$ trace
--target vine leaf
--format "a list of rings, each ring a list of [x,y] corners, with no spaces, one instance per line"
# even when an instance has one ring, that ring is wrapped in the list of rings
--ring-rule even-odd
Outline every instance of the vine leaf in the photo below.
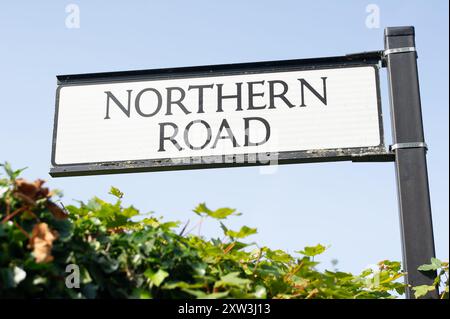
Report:
[[[150,269],[147,269],[144,273],[144,274],[155,286],[159,287],[164,280],[169,276],[169,273],[161,269],[157,270],[159,271],[154,272]]]
[[[315,246],[308,246],[304,248],[304,250],[298,252],[304,255],[309,257],[313,257],[317,255],[322,254],[326,249],[326,247],[320,244],[319,244]]]
[[[415,296],[415,298],[419,298],[425,296],[427,293],[432,291],[436,289],[434,286],[425,285],[422,285],[414,287],[413,288]]]
[[[431,258],[431,264],[427,264],[419,266],[418,269],[420,271],[431,271],[440,269],[442,267],[442,263],[439,259],[435,258]]]
[[[110,194],[118,198],[119,199],[121,199],[123,197],[124,193],[122,192],[117,188],[113,186],[111,186],[109,193]]]
[[[236,209],[226,208],[220,208],[214,211],[208,208],[205,203],[201,203],[193,210],[197,215],[202,216],[208,216],[215,219],[224,219],[231,215],[236,215],[236,216],[240,215],[240,213],[236,213]]]

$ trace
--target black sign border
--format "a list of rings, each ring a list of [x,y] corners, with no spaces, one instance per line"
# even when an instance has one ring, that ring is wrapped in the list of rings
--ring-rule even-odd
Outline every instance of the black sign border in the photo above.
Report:
[[[106,162],[94,162],[71,164],[56,164],[55,158],[57,139],[58,113],[60,89],[67,86],[141,81],[162,80],[182,78],[218,76],[313,70],[372,66],[375,70],[380,138],[380,145],[372,147],[365,147],[281,152],[276,153],[277,159],[275,164],[286,164],[336,161],[377,162],[395,161],[394,155],[385,149],[384,139],[379,74],[380,55],[376,52],[372,54],[367,54],[305,59],[229,64],[131,71],[67,75],[57,76],[58,86],[56,93],[51,162],[53,167],[49,170],[52,177],[125,173],[193,169],[216,168],[268,165],[275,163],[268,161],[264,162],[254,161],[255,157],[269,158],[267,153],[252,153],[232,155],[222,155],[222,158],[226,157],[228,161],[215,162],[218,156],[191,157],[137,160],[129,160]],[[236,162],[236,158],[243,159],[243,162]]]

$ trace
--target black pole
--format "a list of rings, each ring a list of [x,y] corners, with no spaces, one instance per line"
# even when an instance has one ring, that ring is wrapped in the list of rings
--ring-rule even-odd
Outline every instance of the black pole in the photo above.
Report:
[[[418,76],[415,46],[415,36],[414,27],[390,27],[385,29],[385,62],[387,67],[391,109],[391,116],[393,136],[393,144],[392,149],[395,153],[395,157],[399,204],[404,268],[407,273],[406,281],[410,286],[427,285],[432,285],[435,272],[423,273],[417,269],[420,265],[430,263],[430,259],[435,256],[432,220],[427,168],[426,159],[426,146],[424,138]],[[438,298],[437,289],[428,294],[426,298]],[[415,298],[411,286],[406,293],[406,298]]]

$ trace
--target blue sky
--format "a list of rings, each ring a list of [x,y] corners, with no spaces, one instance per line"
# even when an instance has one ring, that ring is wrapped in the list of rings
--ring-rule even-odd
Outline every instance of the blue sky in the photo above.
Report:
[[[13,1],[0,4],[0,93],[0,161],[9,161],[16,167],[29,166],[24,176],[30,179],[44,177],[51,187],[64,189],[66,205],[74,199],[86,200],[94,194],[106,198],[110,185],[118,186],[125,194],[125,203],[156,214],[194,225],[199,219],[190,211],[201,201],[214,208],[226,206],[236,208],[244,214],[227,221],[231,229],[246,225],[258,228],[258,234],[248,238],[265,245],[294,252],[306,245],[323,244],[332,246],[320,259],[326,267],[331,267],[330,260],[339,259],[338,269],[355,272],[382,259],[401,260],[400,233],[394,168],[393,163],[323,163],[279,166],[274,174],[262,174],[259,168],[237,168],[82,177],[52,178],[49,174],[56,80],[58,74],[82,73],[287,59],[337,55],[383,48],[383,30],[385,26],[415,25],[423,114],[426,140],[429,145],[428,162],[437,256],[448,260],[449,242],[449,145],[448,1],[440,1],[230,1],[72,1]],[[391,142],[389,111],[385,69],[380,73],[386,144]],[[78,4],[80,11],[80,29],[66,28],[66,5]],[[366,27],[366,6],[375,3],[380,10],[380,28]],[[215,222],[206,221],[200,230],[204,236],[219,236],[220,231]]]

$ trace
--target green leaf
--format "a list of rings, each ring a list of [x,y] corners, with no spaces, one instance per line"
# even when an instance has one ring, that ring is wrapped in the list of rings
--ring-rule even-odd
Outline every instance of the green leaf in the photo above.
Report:
[[[86,205],[85,208],[94,212],[98,210],[102,207],[102,202],[99,198],[95,197],[91,199],[90,199]]]
[[[425,296],[427,293],[432,291],[436,289],[434,286],[425,285],[421,285],[419,286],[413,287],[413,289],[415,292],[415,298],[419,298]]]
[[[139,211],[135,208],[133,206],[129,206],[129,207],[122,209],[122,211],[118,213],[128,218],[130,218],[139,215]]]
[[[155,286],[159,287],[166,277],[167,278],[169,275],[169,273],[161,269],[160,268],[157,272],[153,272],[151,269],[147,269],[144,273],[144,274]]]
[[[160,224],[160,226],[161,228],[167,231],[171,229],[171,228],[175,228],[179,226],[180,224],[180,222],[178,221],[169,221],[171,222],[167,222]]]
[[[267,248],[265,249],[266,253],[266,258],[270,259],[270,260],[278,262],[287,263],[293,260],[293,257],[285,252],[281,250],[271,250]]]
[[[1,178],[0,181],[0,186],[5,187],[5,192],[7,188],[6,186],[8,186],[9,182],[9,180],[5,178]],[[2,194],[1,190],[2,191],[1,189],[0,189],[0,194]]]
[[[124,193],[122,192],[117,188],[113,186],[111,186],[109,193],[110,194],[120,199],[123,197]]]
[[[429,264],[425,264],[418,267],[419,272],[420,271],[429,271],[435,270],[439,269],[434,266],[435,265]]]
[[[229,216],[233,214],[235,215],[239,215],[239,213],[235,213],[236,211],[235,209],[227,208],[220,208],[214,211],[210,210],[206,205],[205,203],[201,203],[193,210],[195,213],[201,216],[208,216],[215,219],[224,219]]]
[[[389,269],[389,270],[397,272],[401,270],[401,263],[396,261],[394,261],[384,260],[377,264],[383,269]]]
[[[11,180],[15,180],[27,167],[21,169],[15,170],[13,170],[9,162],[5,162],[4,164],[0,164],[0,166],[3,166],[6,173]]]
[[[250,228],[246,226],[243,226],[238,232],[231,230],[226,230],[225,234],[231,237],[232,238],[243,238],[253,234],[257,233],[257,229],[255,228]]]
[[[232,272],[220,277],[220,280],[216,282],[214,286],[215,288],[228,286],[241,287],[245,286],[251,282],[251,280],[242,278],[239,277],[239,272]]]
[[[13,171],[9,162],[5,162],[4,164],[0,164],[0,166],[3,166],[6,173],[11,179],[13,175]]]
[[[322,254],[326,249],[326,247],[320,244],[319,244],[315,246],[308,246],[304,248],[304,250],[298,252],[304,255],[309,257],[313,257],[317,255]]]
[[[428,271],[437,270],[441,268],[442,267],[442,263],[439,259],[435,258],[431,258],[431,264],[427,264],[419,266],[418,269],[420,271]]]
[[[212,213],[212,211],[208,208],[207,207],[205,203],[201,203],[192,211],[201,216],[205,214],[207,215]]]
[[[224,219],[230,215],[234,214],[236,211],[235,209],[227,208],[219,208],[209,215],[211,217],[217,219]]]
[[[155,218],[151,217],[153,218],[144,218],[141,222],[144,224],[152,227],[155,228],[159,226],[160,226],[160,222]]]

